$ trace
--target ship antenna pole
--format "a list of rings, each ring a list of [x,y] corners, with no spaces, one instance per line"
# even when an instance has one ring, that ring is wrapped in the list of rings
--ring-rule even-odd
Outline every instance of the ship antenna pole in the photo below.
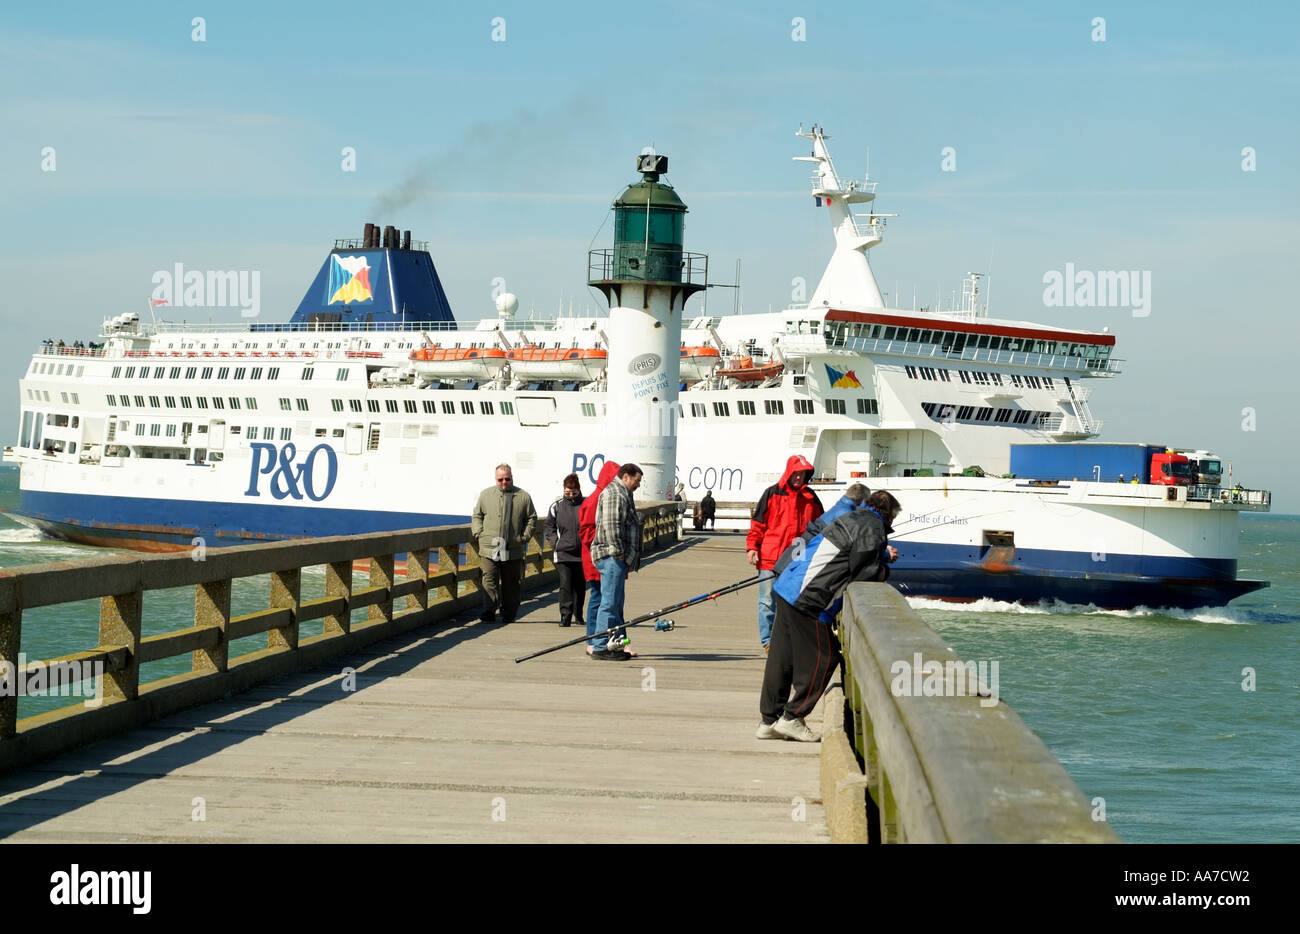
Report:
[[[985,276],[989,280],[986,286],[985,299],[985,317],[987,317],[990,304],[991,288],[991,274],[994,249],[994,245],[992,239],[990,241],[990,258]]]
[[[741,271],[741,260],[739,257],[736,262],[736,269],[735,278],[736,282],[735,291],[733,295],[733,314],[738,314],[740,309],[740,293]]]

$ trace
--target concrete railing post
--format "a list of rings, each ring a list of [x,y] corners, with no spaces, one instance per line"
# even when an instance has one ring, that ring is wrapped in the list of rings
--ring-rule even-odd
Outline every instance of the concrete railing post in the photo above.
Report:
[[[0,677],[4,690],[0,692],[0,740],[11,738],[16,732],[18,698],[17,693],[18,664],[21,645],[22,583],[20,578],[0,578]]]
[[[217,643],[210,647],[192,651],[192,671],[197,672],[223,672],[228,670],[229,651],[228,630],[231,612],[231,579],[196,584],[194,622],[196,626],[213,626],[219,630]],[[137,620],[135,632],[138,640],[139,632],[139,605],[137,596],[136,610]],[[101,611],[101,644],[110,644],[105,641]],[[105,602],[114,598],[104,598]]]
[[[298,616],[301,594],[301,569],[295,568],[272,573],[270,581],[270,599],[269,608],[274,609],[289,609],[292,621],[286,626],[268,631],[268,648],[277,649],[297,649],[299,640]]]
[[[481,559],[476,539],[472,538],[465,543],[466,569],[481,569]],[[470,577],[471,589],[482,598],[483,585],[481,574]]]
[[[539,554],[537,562],[537,573],[543,573],[556,570],[554,562],[554,552],[546,547],[544,530],[540,528],[539,522],[539,529],[535,532],[534,539],[537,543]]]
[[[323,634],[328,636],[349,633],[351,629],[352,575],[352,563],[351,560],[326,564],[325,598],[343,598],[344,605],[341,611],[324,616]]]
[[[455,599],[458,594],[459,584],[457,577],[460,567],[461,543],[451,544],[438,547],[438,568],[439,574],[450,572],[452,577],[449,583],[443,584],[438,587],[438,592],[431,602],[447,602]]]
[[[126,667],[104,675],[103,689],[105,701],[132,700],[138,697],[139,675],[138,647],[141,635],[142,589],[101,598],[99,629],[98,637],[100,646],[125,646],[128,651],[128,661]]]
[[[395,558],[394,554],[389,554],[375,557],[370,560],[369,579],[371,587],[382,587],[390,592],[389,598],[377,604],[371,604],[368,613],[368,620],[388,622],[392,620],[394,604],[390,594],[394,578]]]
[[[405,608],[408,611],[421,611],[427,609],[431,602],[427,584],[429,576],[430,552],[427,547],[408,550],[406,564],[406,581],[424,581],[419,590],[407,596]]]

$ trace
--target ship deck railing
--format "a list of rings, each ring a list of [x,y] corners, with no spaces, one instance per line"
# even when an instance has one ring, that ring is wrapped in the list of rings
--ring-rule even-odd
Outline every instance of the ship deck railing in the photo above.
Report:
[[[781,347],[789,353],[811,353],[846,350],[855,352],[1002,365],[1038,367],[1092,376],[1113,376],[1122,371],[1123,360],[1112,358],[1104,360],[1057,354],[996,350],[985,348],[965,348],[960,351],[944,349],[942,345],[877,338],[846,338],[842,340],[827,340],[821,337],[794,335],[784,335],[781,340]]]
[[[93,349],[85,348],[59,347],[52,347],[46,346],[41,349],[41,353],[45,355],[76,357],[103,357],[107,355],[106,350],[102,348]]]
[[[561,322],[576,319],[588,320],[608,317],[607,314],[588,314],[531,319],[490,317],[470,322],[447,321],[369,322],[278,322],[274,323],[228,322],[209,322],[201,323],[161,321],[140,325],[130,330],[119,329],[106,333],[105,338],[143,339],[169,333],[208,333],[295,334],[304,333],[353,334],[405,332],[477,332],[483,322],[499,324],[501,329],[516,331],[543,330],[558,330]]]
[[[1188,501],[1215,501],[1226,503],[1267,508],[1271,506],[1271,491],[1233,487],[1225,487],[1215,484],[1196,484],[1189,486],[1187,497]]]
[[[344,238],[334,240],[334,250],[377,252],[382,251],[381,247],[368,245],[366,240],[362,238]],[[400,250],[400,252],[429,252],[429,241],[423,240],[412,240],[408,249]]]

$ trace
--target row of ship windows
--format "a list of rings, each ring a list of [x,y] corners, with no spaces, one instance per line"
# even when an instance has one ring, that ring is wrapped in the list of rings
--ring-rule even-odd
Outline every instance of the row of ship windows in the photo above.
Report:
[[[27,398],[32,401],[43,401],[47,402],[52,401],[50,392],[45,390],[27,389]],[[59,394],[62,402],[66,404],[79,404],[79,393],[60,392]]]
[[[1059,340],[1055,341],[1039,339],[893,326],[827,322],[822,333],[830,346],[843,346],[851,339],[881,340],[940,345],[944,351],[959,352],[971,348],[1080,357],[1090,360],[1104,361],[1108,359],[1112,348],[1108,346]],[[793,332],[789,325],[794,322],[787,322],[787,332]],[[796,329],[798,333],[806,333],[801,329]]]
[[[176,424],[166,424],[135,422],[133,426],[131,422],[123,420],[118,426],[122,434],[129,434],[133,428],[134,436],[141,437],[147,434],[151,437],[175,437],[178,433]],[[276,440],[276,426],[257,426],[249,425],[245,436],[251,441],[260,439],[270,441]],[[279,441],[289,441],[292,437],[292,429],[288,427],[279,427]],[[232,425],[228,428],[231,435],[240,435],[243,430],[242,426]],[[208,425],[199,424],[196,433],[203,434],[208,433]],[[315,431],[316,437],[326,437],[327,429],[320,428]],[[333,437],[343,437],[344,433],[343,429],[334,429]],[[185,423],[185,442],[190,434],[189,423]]]
[[[164,379],[162,378],[193,380],[197,378],[205,380],[215,379],[256,380],[263,379],[274,380],[279,378],[281,368],[277,366],[268,367],[192,366],[153,366],[113,366],[110,378]],[[336,368],[336,381],[347,381],[352,370],[348,367]],[[300,380],[307,381],[313,380],[315,368],[309,366],[300,371]]]
[[[921,404],[924,412],[935,421],[965,421],[982,422],[1042,425],[1051,417],[1052,413],[1043,411],[1018,410],[1007,408],[996,409],[985,406],[956,406],[948,403],[926,402]]]
[[[951,371],[941,368],[908,365],[903,368],[911,379],[951,382]],[[1003,386],[1003,380],[1001,374],[977,371],[957,370],[956,372],[963,383],[970,384]],[[1050,377],[1023,376],[1012,374],[1008,376],[1012,386],[1019,388],[1041,388],[1054,389],[1054,380]],[[1070,380],[1066,376],[1065,381],[1068,387]]]
[[[841,399],[829,398],[824,400],[824,409],[827,414],[847,414],[847,400]],[[878,404],[875,398],[857,398],[857,414],[878,414]],[[783,400],[775,399],[764,400],[764,410],[766,415],[784,415]],[[814,414],[814,402],[809,399],[795,399],[793,402],[795,414]],[[757,410],[755,401],[742,400],[736,402],[738,415],[757,415]],[[714,417],[730,417],[730,402],[713,402],[712,407]],[[697,418],[707,417],[709,412],[705,403],[691,403],[691,416]]]
[[[107,406],[116,407],[161,408],[180,409],[239,409],[258,410],[257,398],[251,397],[206,397],[142,395],[106,395]],[[378,399],[366,399],[364,410],[374,413],[403,411],[414,414],[422,409],[424,414],[457,414],[457,402],[449,400],[401,400],[385,399],[383,410]],[[459,404],[459,413],[467,415],[494,415],[498,404],[500,415],[514,415],[513,403],[507,402],[479,401],[476,408],[474,401],[462,400]],[[331,399],[331,407],[334,412],[363,412],[363,399]],[[279,408],[284,411],[309,411],[309,400],[302,398],[279,397]],[[826,414],[847,414],[847,400],[830,398],[823,400]],[[857,398],[856,405],[858,414],[878,414],[877,399]],[[764,412],[768,415],[784,415],[784,400],[764,399]],[[757,415],[757,402],[746,400],[736,401],[737,415]],[[795,414],[814,414],[814,401],[807,399],[797,399],[793,401]],[[730,402],[713,402],[713,416],[730,417]],[[697,418],[708,417],[708,405],[703,403],[691,403],[691,416]],[[28,390],[28,398],[34,401],[51,401],[49,391]],[[581,414],[585,417],[596,417],[595,403],[581,403]],[[65,403],[79,404],[79,394],[63,392],[60,400]]]
[[[426,414],[457,415],[457,403],[449,400],[402,400],[399,410],[399,399],[384,399],[383,410],[378,399],[364,399],[365,410],[374,413],[380,412],[417,414],[421,409]],[[179,409],[205,409],[258,410],[257,400],[253,397],[200,397],[179,396]],[[131,396],[123,394],[106,396],[108,407],[130,407],[133,401],[136,408],[177,408],[178,396],[139,395]],[[494,402],[484,401],[475,402],[463,399],[459,404],[459,413],[467,415],[490,415],[499,414],[506,416],[515,415],[513,403],[509,401]],[[346,408],[353,412],[363,412],[363,399],[331,399],[331,407],[334,412],[344,412]],[[310,411],[309,399],[280,397],[279,408],[283,411]],[[585,417],[596,417],[595,403],[581,403],[581,414]],[[63,402],[69,401],[65,392]],[[75,392],[72,401],[78,402]],[[50,401],[47,392],[44,401]]]
[[[67,364],[48,362],[35,362],[32,368],[32,374],[59,375],[81,377],[84,372],[84,365]]]

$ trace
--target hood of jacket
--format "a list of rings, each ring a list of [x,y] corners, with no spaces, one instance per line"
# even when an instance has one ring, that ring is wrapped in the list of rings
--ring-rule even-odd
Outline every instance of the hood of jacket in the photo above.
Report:
[[[594,525],[596,507],[602,492],[616,477],[620,468],[618,463],[611,461],[606,461],[599,474],[596,485],[592,494],[584,497],[578,515],[580,524],[587,524]]]
[[[789,457],[784,471],[777,484],[790,491],[789,480],[794,473],[806,472],[810,475],[805,480],[805,487],[814,470],[813,465],[801,455],[796,454]]]

